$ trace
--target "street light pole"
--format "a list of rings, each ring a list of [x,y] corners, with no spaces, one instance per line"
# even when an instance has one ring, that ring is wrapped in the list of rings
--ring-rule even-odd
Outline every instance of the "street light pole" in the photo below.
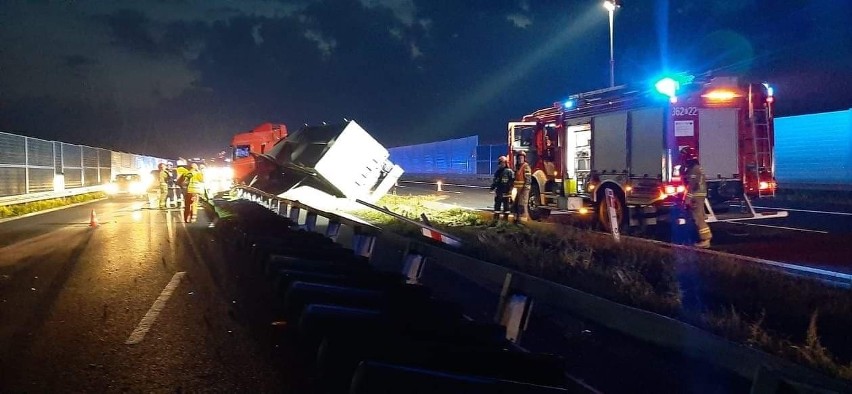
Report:
[[[604,8],[608,11],[609,21],[610,45],[610,87],[614,87],[614,13],[615,9],[619,6],[616,0],[605,0],[603,4]]]

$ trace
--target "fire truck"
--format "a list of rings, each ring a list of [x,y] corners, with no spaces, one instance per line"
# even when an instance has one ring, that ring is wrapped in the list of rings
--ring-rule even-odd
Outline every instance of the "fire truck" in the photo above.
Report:
[[[675,219],[683,200],[684,185],[679,173],[681,148],[688,146],[698,149],[700,162],[707,177],[708,195],[706,206],[708,222],[743,220],[786,216],[786,212],[756,212],[751,205],[751,198],[774,196],[776,189],[774,170],[773,90],[770,84],[743,82],[736,77],[709,76],[695,77],[683,74],[660,79],[652,86],[620,86],[577,94],[508,124],[509,163],[515,165],[519,152],[524,151],[534,174],[528,204],[533,218],[540,216],[544,211],[589,214],[604,228],[611,230],[615,222],[621,228],[654,224]],[[611,219],[610,208],[615,212],[615,220]]]
[[[234,181],[238,183],[247,183],[246,177],[254,171],[257,165],[256,155],[267,153],[272,146],[287,136],[287,129],[284,124],[264,123],[249,131],[240,133],[233,136],[231,143],[232,153],[232,159],[231,166],[233,170]]]

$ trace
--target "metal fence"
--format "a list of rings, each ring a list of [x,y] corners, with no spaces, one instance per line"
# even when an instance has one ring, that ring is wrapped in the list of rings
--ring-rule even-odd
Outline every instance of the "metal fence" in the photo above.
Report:
[[[482,175],[486,174],[491,175],[497,170],[497,160],[500,156],[504,156],[508,154],[508,144],[496,144],[494,145],[478,145],[476,151],[476,173]]]
[[[476,157],[477,135],[471,137],[398,147],[387,149],[390,153],[390,160],[404,169],[409,174],[475,174]]]
[[[792,187],[801,188],[852,190],[852,108],[848,110],[775,118],[775,127],[776,176],[781,189]]]
[[[152,157],[120,152],[115,152],[105,149],[54,141],[49,141],[10,133],[0,132],[0,197],[23,196],[38,193],[60,192],[68,189],[85,188],[99,185],[109,182],[116,173],[132,173],[143,174],[156,168],[157,163],[165,160]]]

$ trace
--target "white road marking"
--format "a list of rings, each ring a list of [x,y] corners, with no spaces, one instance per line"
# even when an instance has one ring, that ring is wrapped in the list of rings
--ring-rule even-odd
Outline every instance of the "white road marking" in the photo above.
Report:
[[[472,188],[489,189],[489,187],[485,186],[470,185],[456,184],[446,183],[442,183],[442,186],[452,186],[457,187]],[[410,183],[415,184],[432,185],[436,185],[436,183],[434,182],[411,181],[410,181],[400,181],[400,183]]]
[[[828,234],[828,231],[816,230],[805,229],[789,227],[781,226],[777,226],[761,224],[750,223],[738,222],[728,222],[734,224],[754,226],[773,228],[789,230],[806,232],[810,232],[824,234]]]
[[[126,341],[125,344],[129,345],[136,344],[142,341],[148,331],[155,321],[157,317],[180,282],[181,279],[187,272],[177,272],[166,286],[162,292],[142,319],[136,328],[130,335]]]
[[[782,210],[798,212],[815,213],[820,214],[837,215],[848,216],[852,216],[852,213],[846,212],[836,212],[830,211],[810,210],[799,209],[783,208],[776,208],[770,207],[754,206],[754,208],[762,209],[775,210]]]
[[[847,288],[852,287],[852,274],[816,268],[808,266],[787,263],[754,257],[725,252],[716,250],[696,248],[691,246],[675,244],[667,242],[637,237],[628,236],[631,240],[642,242],[646,242],[676,249],[695,251],[701,253],[721,256],[773,266],[783,268],[789,271],[816,274],[818,279]],[[610,235],[605,233],[600,234]]]

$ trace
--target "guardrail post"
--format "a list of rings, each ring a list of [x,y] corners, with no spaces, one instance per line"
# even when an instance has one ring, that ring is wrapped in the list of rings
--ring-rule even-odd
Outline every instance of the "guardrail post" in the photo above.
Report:
[[[353,236],[353,249],[356,254],[365,257],[370,258],[372,253],[375,242],[375,235],[366,233],[359,227],[355,227],[355,233]]]
[[[311,232],[315,231],[317,219],[318,214],[314,211],[310,211],[310,210],[306,212],[305,227],[306,230]]]
[[[326,231],[326,237],[330,238],[331,240],[336,242],[338,237],[341,224],[339,220],[334,219],[330,219]]]
[[[510,272],[505,275],[503,284],[499,298],[493,321],[499,325],[502,321],[504,314],[504,310],[511,286],[512,280],[512,273]]]
[[[506,328],[506,338],[515,343],[519,343],[522,335],[527,327],[533,306],[533,302],[531,298],[522,294],[515,294],[510,296],[506,305],[502,323]]]
[[[407,279],[406,283],[411,284],[419,284],[419,279],[422,275],[424,268],[426,264],[427,258],[418,252],[409,250],[404,257],[404,264],[402,273],[406,275]]]
[[[300,207],[296,206],[291,206],[289,212],[289,218],[294,224],[299,225]]]

